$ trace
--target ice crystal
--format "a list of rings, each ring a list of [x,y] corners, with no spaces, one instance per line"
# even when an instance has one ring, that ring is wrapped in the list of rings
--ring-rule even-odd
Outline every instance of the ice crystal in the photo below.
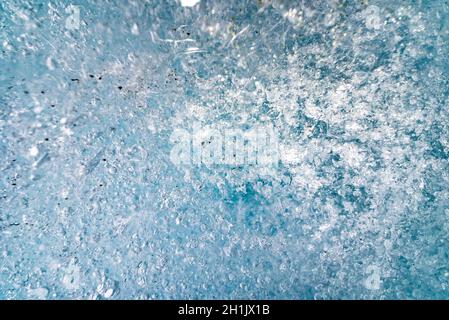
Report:
[[[449,298],[449,105],[449,5],[447,1],[301,1],[257,0],[213,1],[141,0],[78,1],[4,0],[0,4],[0,299],[52,299],[269,298],[319,299],[342,298]],[[195,123],[205,127],[249,129],[269,123],[278,134],[280,160],[278,166],[176,165],[170,159],[172,133],[179,129],[191,132]]]

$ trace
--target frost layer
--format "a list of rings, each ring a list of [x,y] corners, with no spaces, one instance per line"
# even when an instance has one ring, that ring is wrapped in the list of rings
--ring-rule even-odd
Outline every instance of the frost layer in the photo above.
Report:
[[[235,298],[318,299],[341,298],[449,298],[449,144],[448,107],[449,7],[446,1],[222,1],[72,1],[23,1],[5,0],[0,3],[0,278],[0,299],[82,298],[86,299]],[[278,166],[264,171],[252,166],[175,166],[170,160],[170,136],[175,129],[191,130],[193,123],[235,128],[269,124],[277,130],[282,158]]]

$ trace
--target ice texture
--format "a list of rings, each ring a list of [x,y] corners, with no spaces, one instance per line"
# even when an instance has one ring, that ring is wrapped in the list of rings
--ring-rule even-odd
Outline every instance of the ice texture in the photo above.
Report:
[[[0,10],[0,299],[238,299],[449,299],[449,1],[330,0],[298,1],[238,0],[214,1],[104,0],[2,0]],[[252,166],[175,166],[170,158],[170,136],[175,129],[190,130],[193,124],[238,127],[269,123],[277,130],[282,158],[278,166],[265,170]]]

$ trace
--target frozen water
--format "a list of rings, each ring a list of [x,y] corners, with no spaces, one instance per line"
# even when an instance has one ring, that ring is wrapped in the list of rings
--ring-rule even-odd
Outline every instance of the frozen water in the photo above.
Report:
[[[0,3],[0,299],[240,298],[315,299],[344,298],[449,298],[449,80],[449,5],[447,1],[361,1],[351,0],[318,1],[239,0],[231,1],[81,0],[5,0]],[[170,158],[172,133],[177,129],[191,130],[194,123],[231,129],[271,124],[278,134],[281,160],[276,167],[205,165],[175,166]]]

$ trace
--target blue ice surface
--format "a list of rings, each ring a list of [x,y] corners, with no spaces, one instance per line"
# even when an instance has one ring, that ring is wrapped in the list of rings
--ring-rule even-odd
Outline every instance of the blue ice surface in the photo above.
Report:
[[[0,299],[214,299],[242,298],[253,299],[449,299],[449,79],[449,1],[336,0],[332,1],[202,0],[190,8],[185,1],[3,0],[0,6]],[[172,132],[176,129],[190,130],[192,124],[237,127],[271,123],[278,133],[282,160],[268,172],[254,166],[176,166],[170,159]]]

